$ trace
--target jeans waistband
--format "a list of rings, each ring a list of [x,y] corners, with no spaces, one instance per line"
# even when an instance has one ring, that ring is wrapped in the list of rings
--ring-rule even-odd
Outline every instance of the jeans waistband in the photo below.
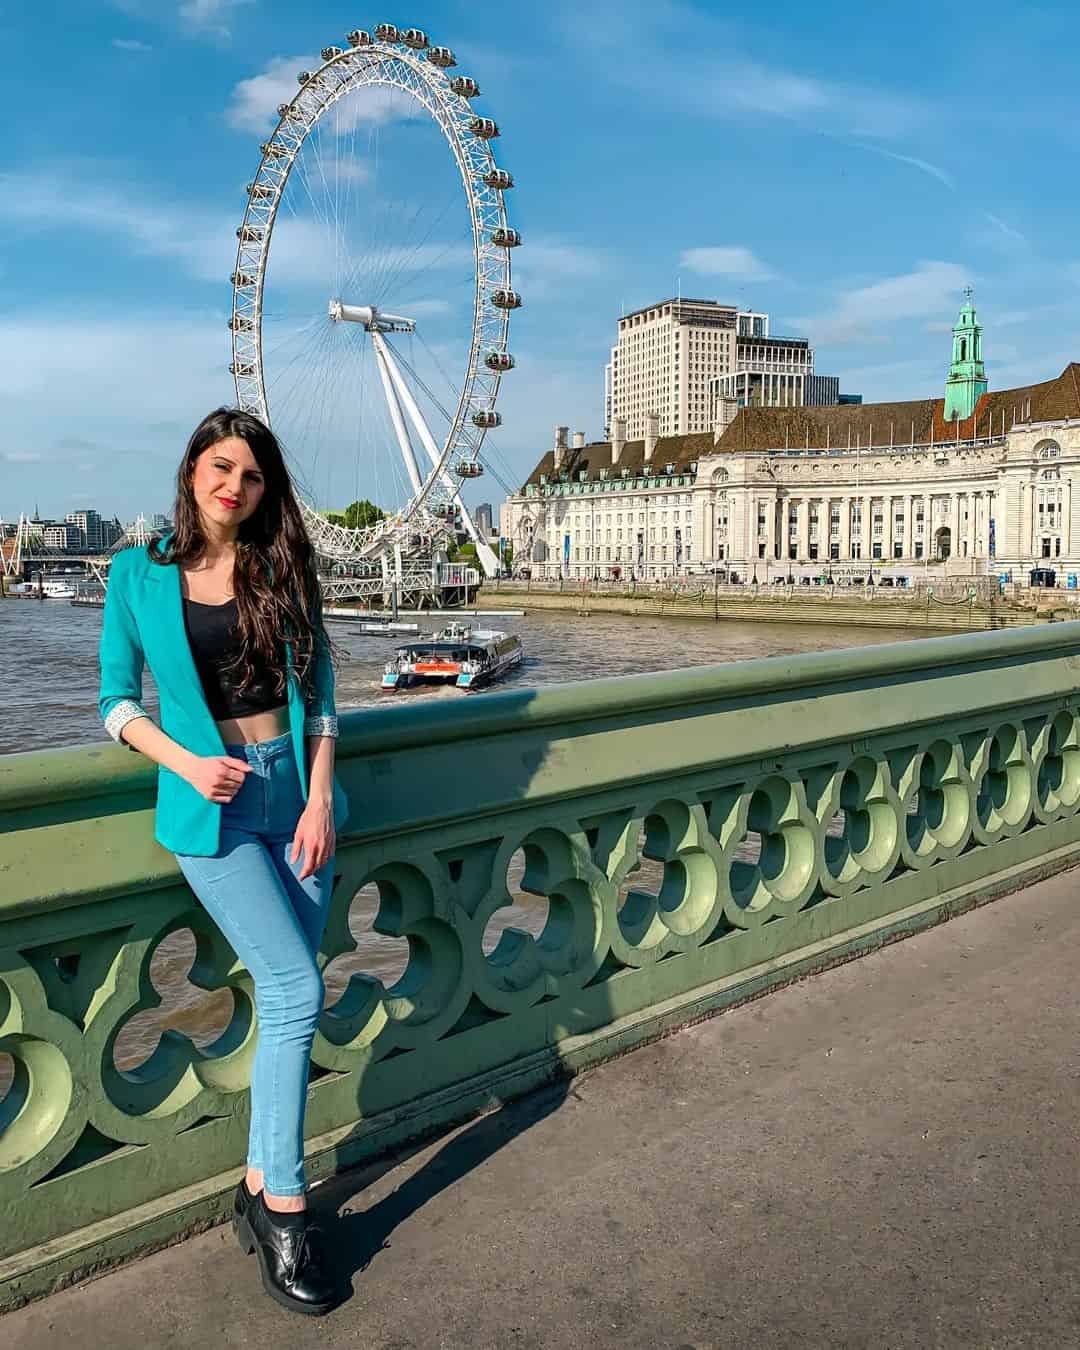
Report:
[[[291,747],[291,732],[286,732],[274,738],[253,743],[225,745],[225,752],[232,757],[244,759],[251,763],[264,762],[287,752]]]

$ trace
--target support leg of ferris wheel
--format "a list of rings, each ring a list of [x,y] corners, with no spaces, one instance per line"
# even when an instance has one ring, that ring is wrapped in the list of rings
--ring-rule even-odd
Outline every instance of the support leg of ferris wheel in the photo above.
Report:
[[[387,367],[387,355],[385,345],[377,332],[372,332],[372,336],[376,359],[392,423],[414,494],[420,494],[422,482],[415,456],[394,387],[390,372]]]
[[[377,330],[372,330],[371,335],[376,351],[380,352],[401,402],[421,441],[433,467],[439,467],[441,456],[429,429],[409,389],[381,335]],[[498,559],[488,544],[483,540],[462,500],[459,489],[448,472],[442,470],[440,475],[461,515],[466,530],[476,547],[478,558],[487,577],[492,577],[498,569]]]

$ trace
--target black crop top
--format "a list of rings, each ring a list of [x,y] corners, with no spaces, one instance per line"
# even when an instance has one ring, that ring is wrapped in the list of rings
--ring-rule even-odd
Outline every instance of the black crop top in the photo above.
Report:
[[[256,654],[254,658],[253,682],[242,693],[237,690],[241,679],[239,663],[243,645],[239,630],[236,597],[221,605],[204,604],[184,597],[183,604],[185,626],[190,647],[210,711],[216,721],[236,718],[280,707],[288,701],[284,689],[278,689],[275,671]],[[284,664],[283,648],[280,656]]]

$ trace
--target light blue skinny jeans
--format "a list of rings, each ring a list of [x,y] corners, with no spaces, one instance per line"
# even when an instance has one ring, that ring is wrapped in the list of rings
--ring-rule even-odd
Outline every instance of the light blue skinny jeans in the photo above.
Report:
[[[253,766],[231,802],[222,806],[220,845],[214,857],[176,855],[183,876],[254,978],[258,1033],[252,1077],[248,1167],[262,1171],[267,1192],[277,1197],[304,1194],[303,1131],[310,1052],[324,998],[324,986],[316,958],[326,922],[333,885],[333,857],[303,883],[296,879],[304,861],[288,861],[295,829],[304,805],[289,733],[267,741],[224,747],[227,754]]]

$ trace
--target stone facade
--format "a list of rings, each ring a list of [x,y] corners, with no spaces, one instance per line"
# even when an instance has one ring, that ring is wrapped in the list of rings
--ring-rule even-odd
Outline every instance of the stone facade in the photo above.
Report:
[[[515,542],[515,560],[539,577],[630,576],[653,580],[723,565],[741,576],[805,572],[918,574],[1008,572],[1023,580],[1033,566],[1080,572],[1080,465],[1080,366],[1070,365],[1058,379],[1027,388],[981,395],[969,420],[945,423],[943,399],[836,409],[743,409],[721,433],[660,438],[654,424],[644,440],[603,442],[545,455],[526,484],[501,507],[502,532]]]

